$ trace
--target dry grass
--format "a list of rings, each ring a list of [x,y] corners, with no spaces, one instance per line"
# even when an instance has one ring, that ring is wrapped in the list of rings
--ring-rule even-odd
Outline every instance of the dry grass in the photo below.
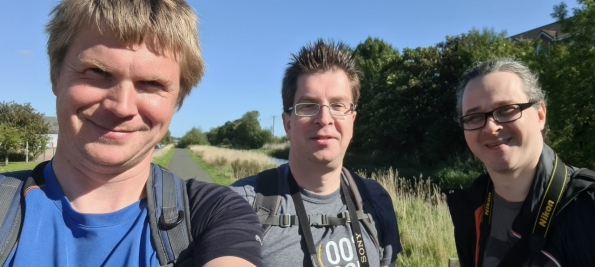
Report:
[[[397,217],[403,252],[399,254],[397,266],[427,267],[447,266],[449,258],[457,257],[454,241],[454,231],[449,212],[444,196],[436,185],[431,183],[429,179],[418,179],[413,181],[398,177],[398,171],[390,169],[390,170],[373,173],[370,178],[377,180],[388,192],[391,196]],[[227,176],[237,179],[245,177],[275,166],[274,162],[264,154],[242,150],[236,150],[205,146],[193,146],[189,148],[212,167],[225,172]],[[243,166],[236,167],[235,172],[233,165]],[[251,163],[255,166],[248,167]]]
[[[193,153],[201,158],[208,164],[218,169],[234,181],[246,177],[253,175],[264,170],[276,167],[275,163],[271,158],[266,155],[245,150],[238,150],[208,146],[195,145],[188,147]]]
[[[420,178],[413,181],[398,177],[398,171],[390,169],[388,171],[373,173],[371,178],[377,180],[388,192],[391,196],[398,221],[401,241],[404,250],[398,257],[398,266],[432,267],[437,266],[447,266],[448,258],[457,257],[454,241],[454,230],[448,208],[444,196],[436,185],[431,183],[429,179]]]
[[[263,146],[262,149],[267,150],[282,150],[288,148],[290,144],[289,145],[289,141],[281,143],[268,143]]]

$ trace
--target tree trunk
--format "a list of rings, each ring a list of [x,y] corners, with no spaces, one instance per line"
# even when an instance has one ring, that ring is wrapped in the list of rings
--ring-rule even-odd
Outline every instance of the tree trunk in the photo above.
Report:
[[[28,146],[28,140],[26,143],[25,153],[26,151],[26,158],[25,160],[27,164],[29,161],[29,157],[28,159],[29,154],[27,153],[29,153]]]
[[[5,166],[8,166],[8,153],[5,157]]]

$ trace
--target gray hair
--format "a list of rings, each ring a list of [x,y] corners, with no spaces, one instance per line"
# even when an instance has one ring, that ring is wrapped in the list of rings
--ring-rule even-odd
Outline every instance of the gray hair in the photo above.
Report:
[[[461,80],[457,89],[457,114],[459,118],[462,116],[462,108],[463,96],[466,86],[469,82],[471,80],[478,77],[482,77],[491,73],[500,72],[510,72],[515,74],[522,80],[524,93],[528,96],[529,102],[542,103],[546,104],[546,98],[544,92],[539,84],[537,76],[524,64],[517,60],[509,58],[501,58],[495,60],[478,63],[476,66],[466,71]]]

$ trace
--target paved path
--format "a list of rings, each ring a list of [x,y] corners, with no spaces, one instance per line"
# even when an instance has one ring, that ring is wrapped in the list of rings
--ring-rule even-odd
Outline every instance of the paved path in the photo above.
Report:
[[[202,181],[213,183],[214,182],[210,176],[194,161],[185,149],[175,148],[175,152],[169,164],[168,169],[180,177],[184,179],[189,179],[193,178],[197,180]]]

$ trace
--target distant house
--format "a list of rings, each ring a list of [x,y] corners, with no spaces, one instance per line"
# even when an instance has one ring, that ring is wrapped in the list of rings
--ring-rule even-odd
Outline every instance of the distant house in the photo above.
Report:
[[[527,41],[532,42],[540,40],[544,43],[548,43],[568,37],[570,35],[567,33],[563,33],[561,30],[561,26],[559,22],[555,22],[550,24],[549,24],[527,31],[508,37],[510,39],[514,42],[518,42]]]
[[[59,129],[58,124],[57,117],[47,117],[47,116],[43,119],[49,124],[50,128],[49,133],[47,134],[50,138],[46,144],[46,147],[49,148],[56,147],[58,142],[58,133]]]

